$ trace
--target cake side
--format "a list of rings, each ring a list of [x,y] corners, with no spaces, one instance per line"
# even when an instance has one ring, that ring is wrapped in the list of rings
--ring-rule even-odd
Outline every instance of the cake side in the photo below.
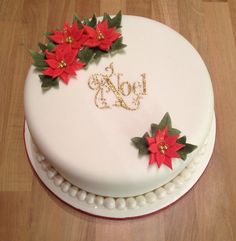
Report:
[[[164,25],[154,21],[139,17],[123,16],[123,31],[124,41],[128,46],[123,53],[102,59],[99,64],[94,63],[90,65],[88,69],[79,71],[76,78],[72,78],[68,87],[61,82],[58,89],[54,89],[47,93],[42,92],[37,72],[31,67],[26,81],[25,90],[25,115],[31,134],[37,145],[47,159],[67,180],[89,192],[106,196],[121,197],[138,195],[154,189],[168,182],[180,173],[196,154],[197,150],[190,155],[186,161],[175,159],[173,163],[173,171],[164,165],[159,168],[155,165],[148,167],[148,157],[139,158],[138,154],[130,142],[131,137],[142,135],[153,122],[157,122],[166,111],[170,112],[174,123],[191,142],[201,147],[210,129],[213,113],[213,94],[209,75],[203,62],[198,54],[189,43],[178,34]],[[95,93],[88,85],[88,81],[94,73],[103,73],[112,62],[115,71],[123,74],[122,83],[126,81],[133,83],[140,80],[143,72],[146,76],[147,93],[140,101],[140,107],[134,111],[122,108],[101,109],[96,106],[95,99]],[[108,97],[111,106],[114,100]]]

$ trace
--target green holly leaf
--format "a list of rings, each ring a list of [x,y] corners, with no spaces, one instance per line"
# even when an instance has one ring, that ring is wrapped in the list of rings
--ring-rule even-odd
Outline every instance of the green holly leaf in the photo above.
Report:
[[[78,57],[80,60],[80,61],[85,63],[88,64],[88,62],[92,59],[94,54],[94,50],[93,49],[88,47],[84,47],[83,49],[79,51],[78,56]]]
[[[39,71],[46,69],[44,68],[48,67],[47,63],[44,61],[45,55],[43,52],[40,52],[30,51],[31,53],[31,55],[34,61],[33,65],[35,66],[37,70],[41,70]]]
[[[183,152],[185,151],[179,150],[178,153],[179,154],[181,159],[184,160],[186,160],[187,156],[187,153]]]
[[[173,135],[177,135],[181,133],[178,129],[172,128],[170,129],[168,129],[168,134],[172,136]]]
[[[47,50],[47,45],[40,42],[39,41],[38,45],[41,51],[44,52],[45,52],[46,48]]]
[[[95,49],[94,50],[94,54],[95,52],[94,59],[97,61],[99,61],[102,56],[107,54],[107,52],[105,51],[103,51],[97,48]]]
[[[77,17],[79,16],[74,15],[73,20],[73,22],[76,21],[79,29],[82,29],[83,28],[83,24],[82,21]]]
[[[106,20],[108,21],[108,27],[110,28],[114,27],[119,28],[121,27],[122,14],[120,10],[112,19],[109,14],[105,13],[104,12],[103,21]]]
[[[177,141],[176,142],[180,144],[186,144],[186,136],[182,136],[181,138],[177,139]]]
[[[181,159],[186,160],[188,154],[194,151],[197,147],[196,145],[191,145],[193,144],[186,143],[186,136],[182,136],[181,138],[177,139],[177,141],[175,142],[185,145],[184,147],[177,151],[181,158]]]
[[[41,86],[43,90],[48,90],[52,87],[57,87],[58,85],[58,78],[53,78],[49,76],[43,75],[39,75],[39,77],[42,83]]]
[[[113,43],[112,43],[110,51],[113,51],[111,52],[116,51],[124,48],[128,45],[126,45],[122,43],[123,39],[122,37],[118,39]]]
[[[169,113],[167,112],[164,116],[159,124],[159,128],[162,130],[167,126],[168,129],[171,129],[172,127],[171,119]]]
[[[135,137],[131,139],[131,140],[134,145],[139,151],[139,155],[144,155],[149,153],[148,146],[148,142],[147,144],[146,138],[145,136],[149,134],[145,133],[146,134],[142,137]]]
[[[84,24],[93,28],[95,28],[95,27],[97,23],[97,19],[94,13],[91,19],[86,18],[83,20],[83,24]]]
[[[47,48],[49,52],[52,52],[53,50],[56,46],[52,41],[49,41],[47,45]]]
[[[50,35],[52,35],[52,32],[48,32],[50,31],[46,32],[43,34],[47,37]]]

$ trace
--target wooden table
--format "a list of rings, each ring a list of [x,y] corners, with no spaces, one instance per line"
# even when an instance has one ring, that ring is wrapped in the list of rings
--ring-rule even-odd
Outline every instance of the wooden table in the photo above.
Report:
[[[58,1],[34,0],[0,0],[0,7],[0,145],[0,241],[11,241],[84,240],[111,241],[142,240],[179,240],[184,241],[197,240],[231,241],[236,240],[236,150],[235,142],[236,128],[236,50],[235,46],[236,36],[236,0],[186,0],[150,1],[120,0],[112,1],[106,0],[94,1],[90,0],[70,1],[62,0]],[[155,19],[168,25],[186,37],[200,53],[207,65],[212,78],[215,96],[215,106],[217,118],[217,136],[215,148],[211,161],[205,173],[200,180],[188,194],[174,205],[154,215],[134,220],[116,221],[92,217],[75,210],[60,201],[43,186],[33,172],[29,164],[24,148],[22,132],[24,118],[23,103],[23,93],[24,83],[31,59],[27,49],[36,49],[37,41],[44,41],[43,32],[62,25],[65,20],[71,21],[74,13],[78,13],[82,17],[89,17],[94,12],[98,15],[106,11],[113,15],[120,9],[126,14],[139,15]]]

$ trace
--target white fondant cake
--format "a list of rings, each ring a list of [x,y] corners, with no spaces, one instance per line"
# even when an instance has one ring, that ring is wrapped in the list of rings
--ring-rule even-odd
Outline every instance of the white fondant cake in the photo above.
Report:
[[[212,85],[208,72],[201,58],[194,48],[180,35],[166,26],[155,21],[140,17],[128,16],[123,16],[122,27],[123,42],[128,45],[122,52],[112,56],[102,57],[99,63],[91,63],[86,70],[79,70],[75,78],[71,78],[68,86],[61,82],[58,87],[44,93],[40,86],[39,73],[31,67],[26,80],[24,97],[25,113],[26,121],[33,140],[50,165],[54,167],[60,175],[55,182],[62,182],[61,177],[65,178],[69,184],[63,184],[63,190],[69,190],[71,184],[87,192],[101,196],[114,197],[131,197],[147,193],[168,183],[184,170],[187,165],[191,162],[203,145],[210,131],[214,114]],[[185,161],[178,158],[174,159],[172,170],[166,166],[149,165],[148,156],[139,157],[138,152],[131,143],[131,137],[142,136],[149,128],[151,123],[158,123],[166,112],[169,112],[172,118],[173,126],[181,130],[181,134],[187,136],[189,142],[199,147],[189,155]],[[126,107],[117,106],[117,97],[113,92],[103,88],[103,94],[96,84],[102,73],[110,74],[112,65],[114,72],[111,79],[116,89],[120,87]],[[136,85],[142,89],[141,99],[132,99],[136,90]],[[132,206],[134,202],[132,198],[127,202]],[[57,174],[53,168],[51,175]],[[121,206],[123,201],[118,201]],[[109,201],[107,205],[113,205]],[[91,200],[94,196],[89,196]]]

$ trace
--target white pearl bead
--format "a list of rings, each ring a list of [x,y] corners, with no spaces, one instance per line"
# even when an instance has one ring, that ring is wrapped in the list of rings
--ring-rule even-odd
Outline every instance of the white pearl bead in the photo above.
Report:
[[[146,204],[146,200],[144,196],[143,195],[139,195],[141,196],[136,197],[136,201],[138,205],[138,206],[142,207]]]
[[[128,198],[126,200],[126,206],[130,209],[134,209],[136,206],[136,200],[132,197]]]
[[[115,202],[114,198],[108,197],[109,198],[105,198],[104,202],[104,206],[109,209],[111,209],[115,208]]]
[[[177,176],[173,181],[176,185],[176,187],[181,187],[183,185],[184,181],[183,177],[179,176]]]
[[[72,185],[68,182],[66,181],[62,183],[61,186],[61,190],[64,192],[68,192],[68,191],[71,186]]]
[[[96,196],[95,199],[95,204],[99,206],[102,206],[104,202],[104,197],[100,196]]]
[[[116,200],[116,208],[121,210],[124,209],[125,209],[126,205],[125,199],[123,198],[119,198],[117,199]]]
[[[47,171],[47,175],[50,179],[54,178],[57,173],[57,171],[52,167],[50,167]]]
[[[69,194],[71,197],[75,197],[78,191],[78,187],[74,186],[72,186],[71,188],[70,186],[69,193]]]
[[[191,173],[186,169],[183,171],[181,171],[183,172],[179,175],[185,179],[183,180],[186,180],[190,179],[191,175]]]
[[[80,201],[84,201],[87,195],[86,191],[82,190],[80,190],[79,192],[78,190],[77,197]]]
[[[165,189],[162,187],[161,187],[157,189],[156,188],[155,193],[158,199],[161,199],[165,197],[167,193]]]
[[[60,186],[64,180],[63,177],[59,176],[61,175],[56,175],[53,180],[54,180],[54,184],[57,186]]]
[[[85,199],[88,204],[93,204],[94,203],[95,195],[90,193],[87,193],[89,194],[85,197],[87,198]]]
[[[166,189],[167,193],[171,194],[172,193],[174,192],[175,188],[175,184],[171,182],[167,183],[164,187]]]
[[[156,201],[156,195],[152,192],[148,192],[150,193],[146,193],[145,196],[146,199],[148,203],[152,203]]]
[[[44,160],[44,161],[41,162],[42,169],[46,171],[48,170],[49,167],[50,169],[50,164]]]

